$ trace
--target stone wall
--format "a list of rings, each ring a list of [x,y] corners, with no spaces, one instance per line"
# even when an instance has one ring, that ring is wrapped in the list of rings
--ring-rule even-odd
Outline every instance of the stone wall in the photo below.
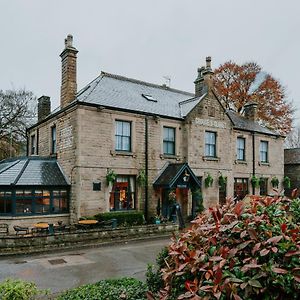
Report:
[[[135,226],[128,228],[121,228],[101,230],[99,229],[79,230],[62,233],[55,233],[52,235],[44,235],[36,236],[32,235],[20,236],[8,236],[0,238],[0,256],[31,253],[62,249],[73,249],[76,247],[89,247],[104,244],[118,242],[126,240],[143,239],[165,236],[170,236],[171,233],[178,230],[178,226],[174,225],[164,225]]]

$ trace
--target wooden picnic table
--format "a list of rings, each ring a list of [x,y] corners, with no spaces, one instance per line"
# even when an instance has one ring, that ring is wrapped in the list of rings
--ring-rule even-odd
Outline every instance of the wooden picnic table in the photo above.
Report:
[[[98,221],[96,220],[82,220],[78,221],[79,224],[84,225],[94,225],[98,223]]]
[[[48,229],[49,225],[48,223],[37,223],[33,225],[34,228],[41,229]]]

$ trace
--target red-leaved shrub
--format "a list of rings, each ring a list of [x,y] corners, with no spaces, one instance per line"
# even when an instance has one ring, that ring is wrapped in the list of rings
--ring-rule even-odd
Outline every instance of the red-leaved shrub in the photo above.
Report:
[[[300,291],[300,244],[299,223],[294,216],[295,210],[290,209],[294,200],[278,197],[263,197],[252,196],[249,200],[236,203],[230,199],[223,207],[212,208],[198,216],[191,227],[172,239],[164,265],[161,271],[163,286],[159,293],[159,299],[191,299],[195,300],[206,299],[299,299]],[[149,299],[155,299],[155,296],[149,294]]]

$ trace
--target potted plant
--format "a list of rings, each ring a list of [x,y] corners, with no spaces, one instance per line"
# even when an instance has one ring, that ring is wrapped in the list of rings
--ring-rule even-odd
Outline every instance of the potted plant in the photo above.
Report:
[[[275,175],[273,178],[272,176],[271,183],[273,188],[278,188],[279,184],[279,181],[277,177]]]
[[[227,180],[227,176],[223,176],[221,173],[218,179],[218,182],[220,187],[223,188],[226,186]]]
[[[115,181],[117,176],[113,169],[108,169],[107,172],[106,176],[106,180],[108,185],[111,183],[115,183],[113,182]]]
[[[291,188],[291,182],[289,177],[288,176],[284,176],[283,180],[283,184],[284,188]]]
[[[141,186],[145,186],[146,182],[146,177],[145,170],[141,169],[138,174],[137,177],[137,183]]]
[[[260,184],[259,178],[254,175],[251,177],[251,182],[252,186],[258,188]]]
[[[206,188],[211,187],[213,183],[213,178],[208,172],[207,176],[204,181],[205,185]]]

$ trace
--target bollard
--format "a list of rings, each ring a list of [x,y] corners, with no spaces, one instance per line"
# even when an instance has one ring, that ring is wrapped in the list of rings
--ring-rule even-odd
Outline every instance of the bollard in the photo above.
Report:
[[[54,229],[53,224],[49,224],[48,231],[49,229],[49,234],[52,235],[54,234]]]
[[[112,227],[114,230],[117,226],[117,219],[111,219],[112,223]]]

